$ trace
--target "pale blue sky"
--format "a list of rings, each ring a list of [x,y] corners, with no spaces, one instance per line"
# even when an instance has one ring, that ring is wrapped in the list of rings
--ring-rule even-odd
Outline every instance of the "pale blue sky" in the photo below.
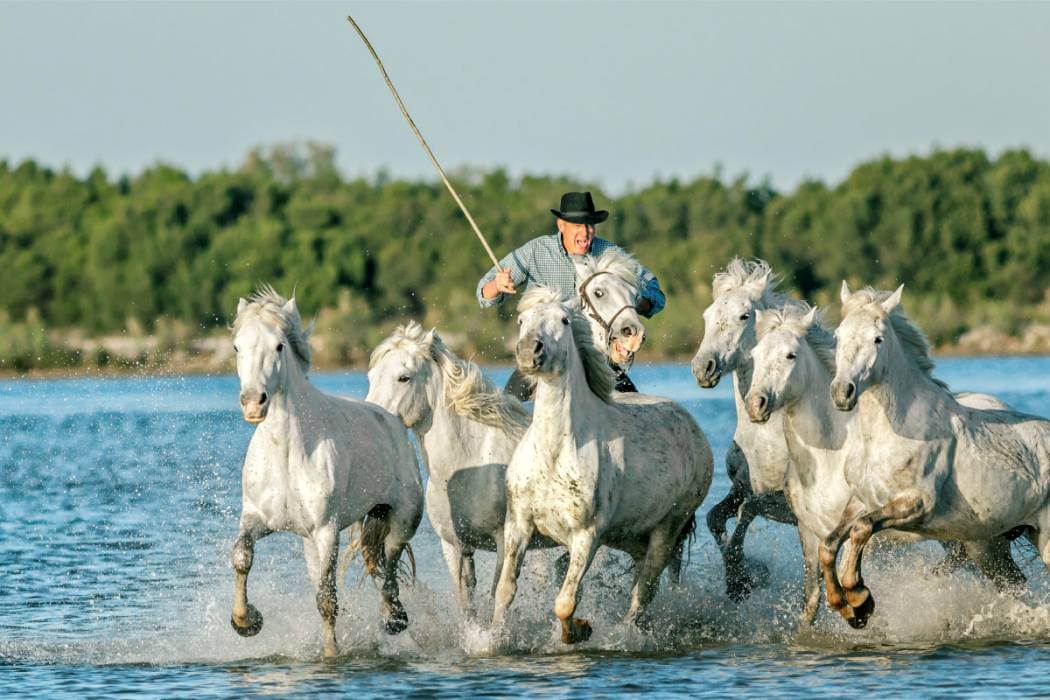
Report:
[[[350,11],[371,37],[420,128],[445,167],[505,165],[512,173],[570,173],[617,191],[659,176],[709,174],[719,162],[726,174],[768,175],[778,187],[789,188],[808,175],[837,182],[858,162],[883,153],[928,152],[933,146],[980,145],[994,152],[1023,145],[1050,156],[1050,4],[881,4],[385,3],[349,2],[325,4],[0,3],[0,159],[36,158],[50,165],[68,164],[81,173],[100,162],[112,173],[135,172],[160,159],[197,172],[223,165],[236,166],[254,145],[310,139],[334,144],[347,174],[372,174],[382,167],[397,176],[432,177],[431,166],[400,116],[375,67],[344,17]]]

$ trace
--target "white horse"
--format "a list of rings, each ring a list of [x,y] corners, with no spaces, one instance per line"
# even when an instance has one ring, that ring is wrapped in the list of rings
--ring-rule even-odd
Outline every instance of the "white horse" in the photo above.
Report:
[[[442,543],[443,551],[460,605],[466,614],[472,614],[472,595],[475,584],[474,550],[496,551],[496,582],[503,559],[503,526],[506,507],[505,470],[514,450],[527,428],[531,418],[521,402],[494,386],[473,362],[464,361],[448,349],[434,330],[427,332],[415,321],[398,328],[374,350],[370,359],[368,399],[400,417],[403,423],[417,434],[428,472],[426,495],[427,514]]]
[[[587,321],[574,306],[562,303],[556,293],[539,286],[526,293],[521,300],[516,358],[518,367],[537,382],[533,421],[508,465],[504,560],[495,598],[493,628],[498,630],[514,597],[520,568],[528,542],[536,531],[568,548],[571,560],[554,608],[562,624],[562,640],[570,644],[588,639],[592,629],[586,621],[574,619],[582,580],[600,544],[605,544],[628,553],[635,561],[637,575],[626,620],[635,621],[654,597],[659,578],[680,541],[688,536],[697,509],[709,489],[712,472],[712,455],[704,434],[685,410],[669,400],[637,394],[612,395],[614,377],[603,355],[594,350]]]
[[[745,401],[750,421],[761,424],[778,415],[782,416],[783,431],[790,458],[786,476],[785,493],[797,518],[804,559],[804,600],[803,623],[813,623],[819,607],[821,578],[819,545],[834,530],[851,495],[845,472],[851,441],[857,440],[855,414],[838,411],[831,401],[830,387],[835,369],[835,338],[822,324],[817,309],[797,304],[774,310],[758,311],[756,321],[757,343],[752,352],[754,367],[750,389]],[[964,550],[992,579],[1001,585],[1003,572],[1011,572],[1023,580],[1023,576],[1010,557],[1008,541],[1005,546],[991,551],[972,543]],[[994,398],[980,394],[959,394],[960,403],[979,408],[1007,408]],[[964,552],[950,551],[950,555],[937,569],[946,574],[963,562]]]
[[[778,522],[795,524],[796,520],[783,494],[783,487],[789,456],[784,441],[781,415],[774,415],[767,423],[757,424],[748,421],[744,400],[751,382],[753,364],[751,352],[755,345],[755,319],[757,311],[778,308],[794,303],[777,290],[778,277],[763,260],[749,261],[735,258],[713,280],[713,303],[703,312],[704,336],[691,364],[694,376],[701,387],[714,388],[725,373],[733,372],[733,393],[737,419],[733,442],[725,461],[731,486],[729,494],[708,512],[707,524],[722,554],[725,570],[727,595],[738,601],[747,597],[756,583],[745,562],[743,546],[749,524],[759,515]],[[726,521],[736,515],[737,524],[731,536],[726,538]]]
[[[398,560],[421,520],[423,495],[415,452],[400,420],[382,408],[368,403],[329,396],[312,387],[307,378],[312,353],[294,299],[287,301],[270,288],[265,287],[248,299],[240,299],[233,329],[242,412],[246,421],[257,425],[245,457],[242,476],[242,515],[231,559],[236,578],[231,624],[242,637],[256,635],[262,627],[262,614],[247,601],[247,583],[256,541],[275,531],[290,531],[302,536],[308,572],[317,590],[317,606],[323,620],[325,657],[336,656],[335,623],[337,614],[336,569],[340,530],[363,522],[360,546],[369,573],[382,580],[383,613],[387,633],[395,634],[405,629],[408,619],[398,597]]]
[[[836,371],[830,393],[837,408],[848,412],[857,407],[858,436],[846,460],[846,479],[853,493],[838,524],[819,549],[829,603],[855,627],[863,627],[874,610],[874,599],[862,580],[861,565],[862,550],[872,534],[888,528],[915,533],[924,537],[983,543],[992,550],[1003,545],[1003,535],[1019,529],[1035,534],[1043,563],[1050,564],[1050,421],[1006,409],[982,410],[963,406],[931,373],[932,365],[925,336],[899,308],[903,286],[891,294],[868,289],[853,293],[842,283],[843,319],[837,330]],[[839,575],[836,570],[838,551],[848,537],[850,544]]]

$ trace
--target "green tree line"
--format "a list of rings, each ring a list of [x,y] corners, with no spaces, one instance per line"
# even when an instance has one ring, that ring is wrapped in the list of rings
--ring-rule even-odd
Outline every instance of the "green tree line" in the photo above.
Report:
[[[513,309],[479,310],[473,288],[489,264],[467,223],[439,182],[343,177],[335,167],[332,148],[309,144],[253,151],[239,168],[192,176],[176,168],[158,164],[133,177],[111,177],[98,168],[83,178],[33,162],[0,162],[0,326],[0,361],[19,367],[87,361],[73,353],[45,352],[48,329],[77,329],[91,336],[124,332],[158,333],[176,323],[190,336],[220,331],[231,319],[238,298],[266,281],[288,295],[294,289],[304,315],[317,314],[330,363],[357,361],[396,323],[412,316],[458,339],[459,347],[493,360],[505,358]],[[612,215],[597,233],[630,249],[657,274],[668,297],[667,310],[651,322],[647,355],[676,356],[693,351],[702,332],[701,310],[710,300],[710,277],[733,256],[763,257],[783,276],[786,286],[815,303],[836,305],[840,280],[888,288],[906,282],[906,307],[937,343],[950,343],[966,330],[984,324],[1014,334],[1031,322],[1050,322],[1050,163],[1020,149],[991,158],[980,150],[959,149],[900,159],[885,157],[859,165],[837,186],[809,180],[788,193],[745,177],[708,176],[660,181],[615,198],[594,184],[556,176],[510,177],[502,170],[460,172],[453,181],[499,255],[554,227],[548,210],[566,190],[588,188]]]

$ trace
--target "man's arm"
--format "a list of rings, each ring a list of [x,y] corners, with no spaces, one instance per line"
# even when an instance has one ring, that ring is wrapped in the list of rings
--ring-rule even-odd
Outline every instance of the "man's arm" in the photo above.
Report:
[[[654,274],[644,266],[640,266],[642,271],[641,278],[643,284],[637,309],[639,313],[647,318],[651,318],[662,310],[665,305],[665,297]]]
[[[503,270],[508,270],[510,282],[515,286],[523,284],[527,279],[527,270],[524,264],[528,251],[527,252],[528,243],[507,255],[500,262],[498,267],[493,267],[479,280],[476,290],[476,297],[481,307],[486,308],[494,306],[503,302],[506,296],[504,291],[511,292],[505,285],[506,277],[498,274]],[[501,279],[497,281],[497,274]]]

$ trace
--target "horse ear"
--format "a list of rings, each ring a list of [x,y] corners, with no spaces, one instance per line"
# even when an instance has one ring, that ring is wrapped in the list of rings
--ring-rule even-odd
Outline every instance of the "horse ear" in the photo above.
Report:
[[[238,314],[242,313],[249,304],[248,300],[242,297],[240,297],[238,303],[237,312]]]
[[[437,336],[436,327],[432,327],[423,337],[421,341],[428,349],[432,347]]]
[[[843,280],[841,285],[840,292],[840,300],[843,304],[847,302],[850,297],[852,296],[852,292],[846,280]]]
[[[888,298],[882,301],[880,305],[886,313],[890,313],[900,304],[903,290],[905,285],[902,283]]]
[[[753,300],[759,298],[763,295],[769,284],[770,278],[770,272],[767,272],[756,279],[749,281],[746,285],[750,296]]]
[[[808,328],[813,325],[813,324],[817,319],[819,311],[818,307],[814,306],[808,311],[802,319],[802,322],[805,327]]]
[[[297,306],[296,301],[294,297],[290,298],[282,308],[283,311],[291,316],[298,317],[299,313]]]

